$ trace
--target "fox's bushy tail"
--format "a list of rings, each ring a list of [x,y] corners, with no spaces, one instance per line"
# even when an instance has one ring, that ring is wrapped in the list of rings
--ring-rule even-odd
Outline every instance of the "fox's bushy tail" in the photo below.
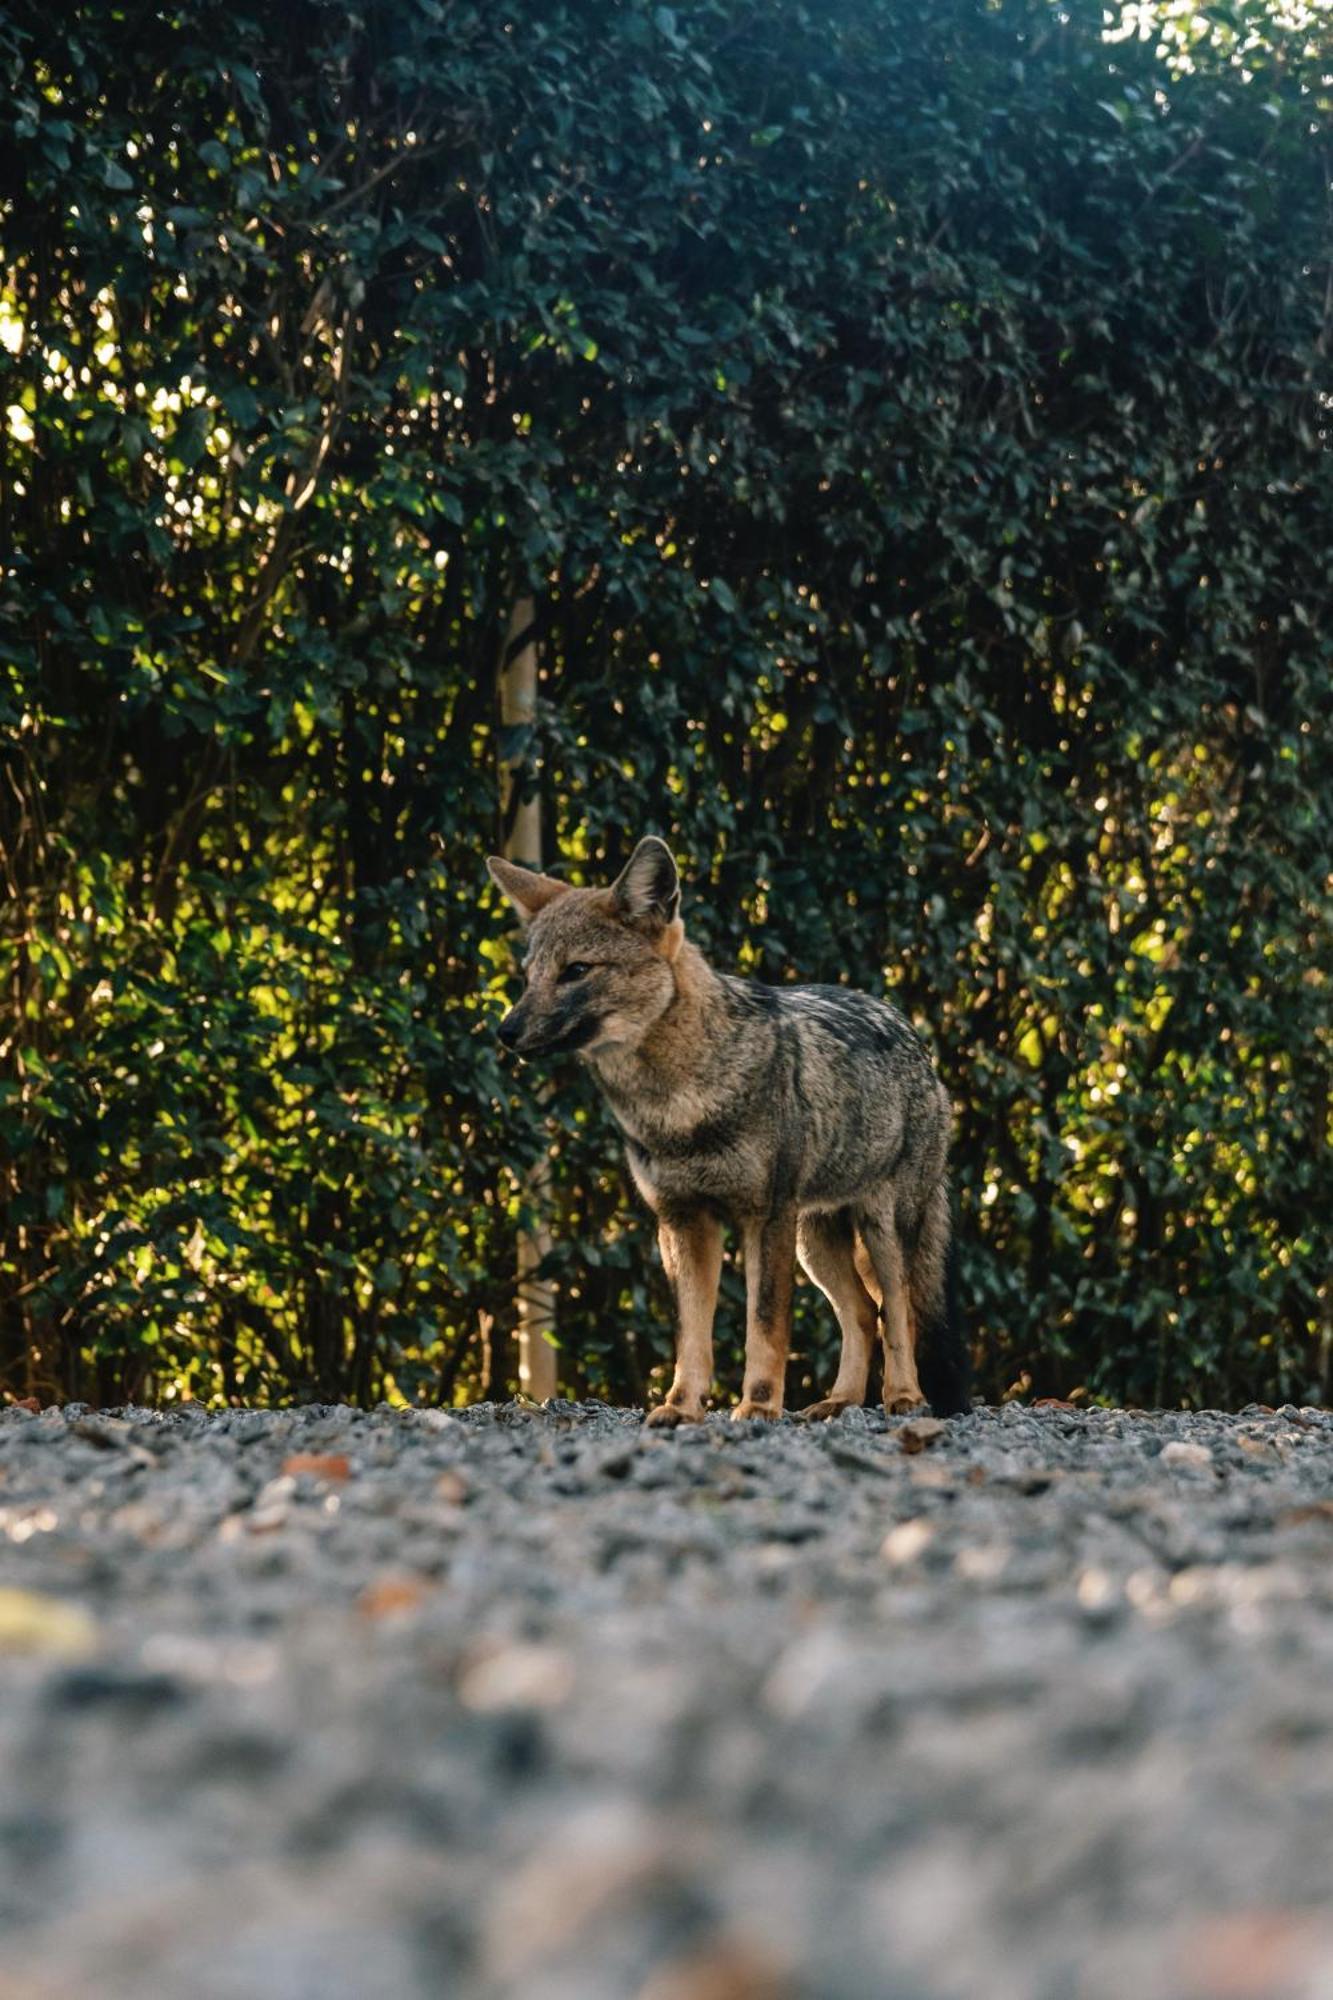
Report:
[[[971,1359],[962,1329],[958,1302],[956,1234],[953,1202],[947,1181],[940,1181],[928,1201],[908,1263],[908,1286],[916,1337],[916,1362],[921,1385],[936,1415],[944,1417],[966,1413],[971,1409]]]

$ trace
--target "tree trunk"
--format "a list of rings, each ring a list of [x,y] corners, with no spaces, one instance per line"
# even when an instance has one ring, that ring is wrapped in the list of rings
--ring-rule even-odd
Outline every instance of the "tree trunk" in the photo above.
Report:
[[[538,670],[534,601],[526,596],[517,600],[511,613],[499,671],[501,819],[504,857],[537,870],[542,862],[540,794],[527,769],[536,721]],[[547,1336],[555,1331],[556,1287],[535,1274],[552,1246],[547,1222],[551,1196],[550,1162],[544,1154],[526,1178],[522,1197],[536,1219],[531,1230],[520,1228],[517,1256],[516,1309],[520,1389],[527,1395],[543,1402],[557,1393],[556,1351]]]

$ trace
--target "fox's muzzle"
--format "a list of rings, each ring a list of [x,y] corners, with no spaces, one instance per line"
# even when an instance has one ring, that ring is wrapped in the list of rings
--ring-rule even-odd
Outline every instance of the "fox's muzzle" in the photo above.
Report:
[[[584,1046],[595,1037],[599,1024],[596,1016],[584,1009],[561,1009],[555,1015],[535,1022],[525,1016],[521,1001],[502,1020],[497,1030],[498,1039],[504,1047],[524,1057],[536,1058],[574,1051]]]

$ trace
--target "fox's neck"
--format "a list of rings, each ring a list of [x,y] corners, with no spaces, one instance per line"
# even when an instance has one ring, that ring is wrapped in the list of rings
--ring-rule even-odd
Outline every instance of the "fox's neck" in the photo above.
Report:
[[[700,951],[686,939],[673,962],[675,997],[639,1044],[631,1049],[613,1047],[588,1058],[606,1089],[613,1097],[622,1091],[652,1095],[674,1096],[702,1071],[715,1045],[706,1030],[725,1005],[725,988]]]

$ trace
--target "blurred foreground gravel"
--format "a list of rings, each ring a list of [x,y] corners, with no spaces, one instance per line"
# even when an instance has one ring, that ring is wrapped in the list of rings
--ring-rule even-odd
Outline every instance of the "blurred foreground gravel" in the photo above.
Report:
[[[461,1413],[0,1413],[0,2000],[394,2000],[447,1994],[487,2000],[927,2000],[1317,2000],[1333,1992],[1333,1415],[1306,1410],[1163,1416],[1011,1407],[958,1420],[921,1450],[881,1416],[645,1434],[627,1411],[485,1407]]]

